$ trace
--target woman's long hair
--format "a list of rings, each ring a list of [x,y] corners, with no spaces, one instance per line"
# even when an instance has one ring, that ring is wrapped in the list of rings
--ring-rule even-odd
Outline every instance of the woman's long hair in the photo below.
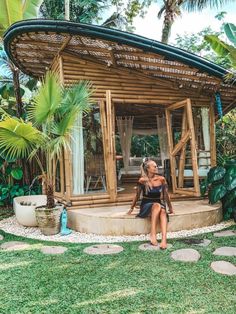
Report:
[[[143,161],[140,167],[141,173],[141,177],[147,178],[147,182],[146,180],[144,184],[145,188],[145,194],[146,194],[150,191],[150,187],[148,183],[148,163],[153,160],[152,159],[148,157],[144,157],[146,158],[143,158]]]

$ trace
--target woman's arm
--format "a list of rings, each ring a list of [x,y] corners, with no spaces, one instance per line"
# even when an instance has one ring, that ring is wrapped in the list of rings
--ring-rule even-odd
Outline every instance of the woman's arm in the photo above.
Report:
[[[138,184],[136,188],[136,192],[133,198],[133,199],[130,209],[127,214],[131,214],[136,205],[136,204],[139,199],[141,191],[140,185]]]
[[[174,213],[170,198],[168,191],[168,185],[165,178],[163,177],[164,194],[164,200],[165,200],[167,204],[169,209],[169,213],[172,214]]]

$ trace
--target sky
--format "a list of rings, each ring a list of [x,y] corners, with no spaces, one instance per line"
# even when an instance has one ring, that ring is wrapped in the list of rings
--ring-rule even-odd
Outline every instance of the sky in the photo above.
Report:
[[[227,13],[224,19],[224,22],[230,22],[236,24],[236,0],[235,3],[226,5],[217,10],[215,9],[206,9],[201,12],[195,13],[183,12],[182,17],[180,17],[175,21],[173,25],[170,39],[169,43],[174,43],[177,34],[183,35],[186,33],[196,33],[208,26],[211,26],[212,29],[218,31],[223,22],[218,20],[214,18],[216,14],[222,11],[226,11]],[[157,17],[158,8],[161,6],[157,4],[152,4],[144,18],[136,18],[134,22],[135,29],[134,33],[141,35],[145,37],[161,41],[161,35],[162,25],[163,19],[159,20]]]

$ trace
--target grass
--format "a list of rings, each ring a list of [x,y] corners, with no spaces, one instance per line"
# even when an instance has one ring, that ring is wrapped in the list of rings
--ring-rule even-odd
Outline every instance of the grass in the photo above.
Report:
[[[141,242],[123,243],[124,251],[116,255],[104,256],[91,256],[83,253],[83,249],[90,244],[61,244],[68,247],[68,251],[62,255],[52,256],[42,254],[39,249],[41,245],[50,245],[47,242],[32,240],[11,235],[0,232],[5,237],[4,241],[20,240],[32,244],[32,248],[22,251],[8,252],[0,251],[0,313],[34,313],[57,313],[83,313],[88,314],[93,313],[136,313],[171,313],[192,313],[219,313],[234,314],[236,306],[235,287],[235,276],[227,276],[218,274],[212,271],[210,267],[211,262],[215,260],[225,260],[236,264],[236,257],[223,257],[215,256],[211,253],[219,246],[235,246],[235,237],[214,238],[212,234],[197,236],[214,240],[208,247],[201,247],[191,246],[177,240],[169,240],[174,245],[169,251],[144,252],[137,249]],[[201,259],[196,263],[183,263],[170,260],[170,251],[187,247],[197,248],[201,255]],[[230,228],[236,230],[236,225]],[[50,243],[56,245],[62,245],[58,243]]]

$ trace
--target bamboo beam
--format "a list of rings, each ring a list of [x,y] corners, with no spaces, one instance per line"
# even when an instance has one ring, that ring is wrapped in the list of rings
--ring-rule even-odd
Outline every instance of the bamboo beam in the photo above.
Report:
[[[173,110],[178,109],[182,107],[186,104],[187,100],[186,98],[185,100],[177,102],[169,106],[168,105],[168,110]]]
[[[175,146],[171,154],[174,158],[178,152],[185,146],[187,142],[190,138],[190,130],[188,130],[183,136],[182,138],[181,136],[181,139]]]

